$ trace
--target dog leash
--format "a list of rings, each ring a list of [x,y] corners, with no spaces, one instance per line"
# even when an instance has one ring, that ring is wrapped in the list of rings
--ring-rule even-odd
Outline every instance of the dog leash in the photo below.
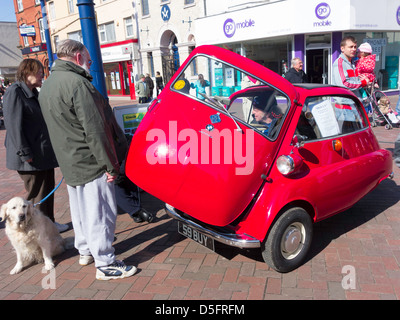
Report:
[[[48,199],[60,186],[64,178],[63,176],[61,180],[58,184],[50,193],[39,202],[33,205],[34,206],[40,205],[42,203]]]

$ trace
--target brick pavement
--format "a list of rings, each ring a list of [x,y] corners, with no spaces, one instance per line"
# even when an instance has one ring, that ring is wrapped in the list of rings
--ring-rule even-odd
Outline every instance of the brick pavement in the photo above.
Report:
[[[317,224],[311,252],[307,262],[297,270],[287,274],[280,274],[272,270],[263,262],[258,250],[242,251],[218,245],[215,253],[179,235],[176,231],[176,223],[168,217],[161,202],[146,193],[142,193],[143,207],[157,212],[157,222],[138,224],[133,222],[127,214],[118,215],[115,246],[118,258],[138,266],[139,272],[131,278],[104,282],[95,279],[95,269],[93,265],[83,267],[78,264],[78,254],[74,248],[55,258],[56,266],[54,273],[42,272],[42,265],[33,265],[17,275],[8,275],[17,260],[4,231],[4,223],[0,223],[0,300],[106,300],[204,300],[267,300],[271,299],[312,300],[344,300],[358,299],[395,300],[400,299],[400,186],[400,169],[395,167],[395,180],[386,180],[351,209]],[[0,133],[0,205],[14,196],[24,194],[23,185],[15,173],[5,168],[5,149],[3,145],[5,133],[4,128]],[[70,224],[68,198],[65,182],[56,192],[55,204],[57,221]],[[386,130],[380,126],[374,130],[382,147],[392,150],[394,141],[400,129]],[[355,283],[346,280],[355,271]],[[73,230],[69,230],[62,237],[73,236]],[[61,180],[61,174],[57,168],[56,181]]]

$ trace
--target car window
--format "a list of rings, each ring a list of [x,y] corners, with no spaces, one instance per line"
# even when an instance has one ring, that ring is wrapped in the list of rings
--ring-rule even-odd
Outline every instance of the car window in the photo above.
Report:
[[[247,87],[261,84],[261,82],[242,71],[221,61],[212,58],[207,56],[199,55],[194,57],[184,70],[172,85],[172,89],[181,93],[187,94],[196,99],[207,102],[207,97],[214,97],[220,101],[228,98],[231,94]]]
[[[272,139],[276,138],[284,118],[289,106],[289,99],[279,91],[269,86],[260,86],[259,88],[253,89],[241,94],[234,99],[229,107],[229,112],[261,133]]]
[[[254,129],[270,138],[275,138],[279,132],[280,127],[284,116],[288,110],[289,100],[283,93],[269,86],[250,74],[233,66],[207,56],[199,55],[194,57],[185,69],[171,86],[172,90],[179,92],[199,101],[203,102],[217,108],[228,109],[231,116],[244,122],[252,126]],[[252,88],[252,91],[236,97],[232,103],[228,98],[234,93],[245,88]]]
[[[351,133],[366,128],[368,125],[365,115],[360,106],[353,99],[336,96],[326,96],[322,97],[315,97],[307,98],[302,110],[296,129],[296,133],[302,135],[305,140],[311,140],[327,138],[339,135]]]

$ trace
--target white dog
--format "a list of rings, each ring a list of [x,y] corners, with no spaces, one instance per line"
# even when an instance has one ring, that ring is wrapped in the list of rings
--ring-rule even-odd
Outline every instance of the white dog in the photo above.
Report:
[[[44,261],[46,271],[54,268],[52,257],[57,255],[72,247],[71,240],[62,238],[53,222],[29,202],[21,197],[14,197],[1,207],[0,213],[0,217],[3,221],[6,220],[6,226],[5,230],[7,235],[17,254],[17,262],[15,266],[9,274],[17,274],[25,267],[34,262],[40,262]]]

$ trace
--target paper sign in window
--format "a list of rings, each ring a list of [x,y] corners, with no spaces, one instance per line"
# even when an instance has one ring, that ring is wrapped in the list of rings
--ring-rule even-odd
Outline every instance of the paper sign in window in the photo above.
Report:
[[[340,131],[338,123],[330,101],[326,100],[314,105],[311,112],[315,120],[320,131],[322,137],[327,137],[337,135],[341,132]]]

